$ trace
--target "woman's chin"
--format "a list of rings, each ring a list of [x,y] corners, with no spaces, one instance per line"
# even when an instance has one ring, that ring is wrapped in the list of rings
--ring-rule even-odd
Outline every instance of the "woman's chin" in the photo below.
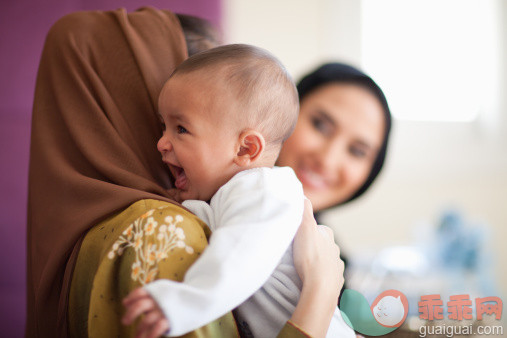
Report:
[[[318,212],[323,210],[340,204],[347,200],[347,198],[339,195],[335,196],[326,196],[325,190],[319,190],[310,188],[303,186],[304,190],[305,196],[311,201],[314,212]]]

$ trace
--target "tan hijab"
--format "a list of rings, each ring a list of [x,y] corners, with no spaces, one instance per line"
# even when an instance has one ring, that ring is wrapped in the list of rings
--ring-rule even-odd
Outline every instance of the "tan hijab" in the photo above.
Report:
[[[137,200],[148,198],[172,201],[167,189],[171,185],[168,172],[155,145],[163,130],[156,113],[158,96],[162,86],[174,68],[187,57],[185,41],[178,19],[171,12],[145,8],[128,14],[122,9],[109,12],[82,12],[69,15],[58,21],[49,32],[42,55],[36,86],[33,113],[29,172],[27,297],[28,307],[26,336],[58,337],[67,335],[66,313],[69,287],[72,271],[82,238],[90,228],[108,216],[121,210]]]

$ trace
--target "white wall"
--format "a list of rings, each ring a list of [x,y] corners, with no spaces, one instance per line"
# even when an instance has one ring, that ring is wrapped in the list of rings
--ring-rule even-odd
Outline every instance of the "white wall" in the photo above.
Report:
[[[496,257],[495,268],[502,294],[507,295],[507,246],[503,243],[507,238],[507,99],[507,23],[507,2],[500,0],[492,0],[498,8],[500,40],[497,60],[500,62],[495,85],[479,119],[470,123],[453,123],[396,121],[393,130],[389,155],[384,172],[371,191],[358,201],[329,213],[326,220],[334,229],[344,250],[353,256],[357,253],[379,249],[394,244],[411,244],[414,240],[414,225],[423,222],[434,224],[441,211],[448,206],[460,208],[469,220],[485,223],[491,227],[490,248]],[[226,41],[250,43],[266,48],[279,57],[296,79],[322,62],[330,60],[342,60],[361,67],[361,0],[317,0],[313,1],[289,0],[224,0],[224,29]]]
[[[286,66],[291,73],[297,78],[320,63],[341,56],[343,60],[355,63],[360,59],[360,40],[353,37],[360,34],[359,28],[360,2],[350,1],[315,0],[310,2],[305,0],[279,0],[275,1],[265,0],[223,0],[224,8],[224,17],[223,30],[226,43],[249,43],[268,49],[278,57]],[[345,10],[340,10],[341,5]]]

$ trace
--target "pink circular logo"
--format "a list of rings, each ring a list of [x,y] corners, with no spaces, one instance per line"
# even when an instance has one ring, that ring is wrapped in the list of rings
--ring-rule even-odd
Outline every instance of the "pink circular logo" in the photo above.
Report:
[[[408,313],[408,301],[405,295],[399,291],[391,289],[383,292],[376,297],[370,308],[375,319],[379,324],[385,327],[398,327],[402,325],[406,318]]]

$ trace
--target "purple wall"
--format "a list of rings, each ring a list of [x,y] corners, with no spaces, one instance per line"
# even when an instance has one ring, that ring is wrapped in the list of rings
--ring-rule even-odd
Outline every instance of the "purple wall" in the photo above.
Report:
[[[208,19],[219,26],[221,14],[220,0],[163,0],[143,2],[139,0],[81,0],[50,0],[38,1],[22,0],[18,1],[8,0],[0,3],[0,119],[0,158],[2,162],[0,178],[0,214],[4,216],[0,220],[0,264],[2,271],[0,275],[0,315],[2,326],[2,337],[22,337],[24,331],[25,309],[26,233],[27,182],[29,153],[30,122],[36,73],[45,36],[52,23],[65,14],[80,10],[108,10],[123,7],[130,11],[142,6],[148,5],[160,8],[168,8],[176,12],[196,15]]]

